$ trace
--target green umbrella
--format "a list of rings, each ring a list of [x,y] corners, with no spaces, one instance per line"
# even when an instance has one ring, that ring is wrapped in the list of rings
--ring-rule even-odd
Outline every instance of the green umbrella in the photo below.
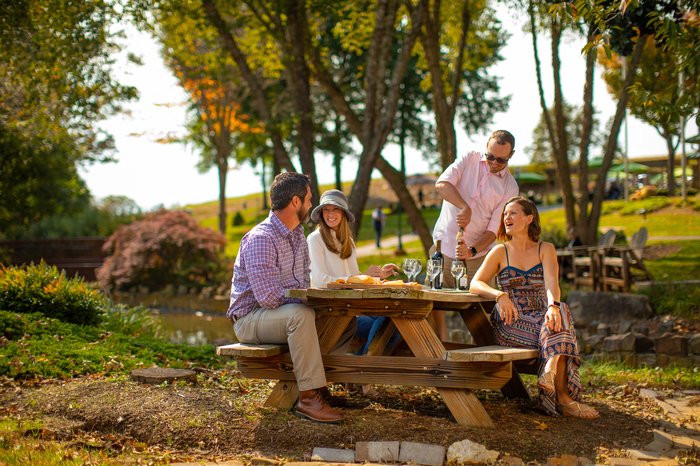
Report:
[[[591,168],[600,168],[602,165],[603,161],[603,157],[601,156],[597,156],[589,159],[588,160],[588,167]]]
[[[512,174],[518,183],[543,183],[546,181],[546,177],[538,173],[532,172],[517,172]]]
[[[649,171],[649,167],[645,165],[631,161],[628,161],[627,168],[627,172],[635,174],[638,173],[645,173]],[[625,166],[623,162],[619,164],[614,166],[608,171],[615,173],[625,173]]]

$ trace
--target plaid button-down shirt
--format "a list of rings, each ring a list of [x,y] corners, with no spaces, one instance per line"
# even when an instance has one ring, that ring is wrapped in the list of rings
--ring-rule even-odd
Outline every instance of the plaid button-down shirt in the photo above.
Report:
[[[284,297],[284,290],[298,288],[308,288],[310,283],[310,262],[308,248],[302,224],[291,230],[271,211],[268,218],[256,226],[242,238],[238,254],[234,266],[229,308],[227,312],[228,317],[243,317],[258,307],[273,309],[287,303],[301,302],[297,299]]]

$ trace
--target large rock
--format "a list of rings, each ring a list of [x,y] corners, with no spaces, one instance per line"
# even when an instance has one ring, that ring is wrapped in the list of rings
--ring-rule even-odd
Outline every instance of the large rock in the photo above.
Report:
[[[667,333],[657,338],[655,341],[656,350],[657,354],[663,354],[671,356],[686,356],[688,353],[688,338],[681,335],[674,335],[670,333]]]
[[[455,442],[448,448],[447,455],[448,464],[494,464],[498,459],[499,455],[498,451],[489,450],[482,445],[466,439],[459,442]]]
[[[567,301],[574,317],[575,325],[579,327],[588,327],[592,321],[615,323],[626,320],[648,319],[653,313],[647,296],[625,293],[595,292],[573,290],[569,292]]]
[[[604,350],[609,353],[620,352],[631,352],[635,351],[635,346],[636,340],[635,336],[631,333],[626,333],[624,334],[612,335],[604,339]]]
[[[695,334],[688,338],[688,352],[695,355],[700,355],[700,334]]]

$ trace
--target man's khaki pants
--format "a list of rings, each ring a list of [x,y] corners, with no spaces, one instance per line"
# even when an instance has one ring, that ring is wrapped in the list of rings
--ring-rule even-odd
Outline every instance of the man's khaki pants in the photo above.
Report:
[[[313,309],[303,304],[289,303],[274,309],[258,308],[235,322],[234,331],[239,341],[243,343],[262,344],[287,344],[294,367],[294,373],[300,391],[319,388],[326,385],[326,380],[315,323],[316,315]]]

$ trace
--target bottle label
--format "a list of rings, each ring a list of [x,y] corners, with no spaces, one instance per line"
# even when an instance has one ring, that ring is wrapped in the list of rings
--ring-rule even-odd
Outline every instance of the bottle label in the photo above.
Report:
[[[461,290],[465,290],[467,289],[468,281],[466,274],[459,278],[459,287]]]

